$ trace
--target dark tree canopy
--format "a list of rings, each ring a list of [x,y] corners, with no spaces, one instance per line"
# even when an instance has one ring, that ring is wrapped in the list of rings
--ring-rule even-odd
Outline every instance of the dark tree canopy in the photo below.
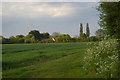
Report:
[[[46,39],[50,38],[50,34],[48,33],[41,33],[40,35],[41,39]]]
[[[98,29],[95,33],[97,37],[103,37],[104,39],[105,35],[105,30],[101,29]]]
[[[37,30],[33,30],[28,33],[34,35],[35,39],[37,40],[41,40],[41,36],[39,31]]]
[[[104,2],[100,3],[100,4],[98,8],[98,11],[100,11],[100,19],[99,24],[103,29],[107,30],[107,34],[111,36],[113,36],[117,38],[120,38],[120,2]]]
[[[57,41],[58,42],[68,42],[72,39],[71,38],[69,34],[62,34],[58,36]]]
[[[24,41],[26,43],[32,43],[37,42],[35,40],[35,36],[33,34],[29,34],[25,36]]]
[[[16,39],[24,38],[24,35],[16,35]]]
[[[90,36],[90,32],[89,25],[87,22],[86,27],[86,37],[89,37]]]
[[[80,37],[83,37],[83,27],[81,22],[80,25]]]

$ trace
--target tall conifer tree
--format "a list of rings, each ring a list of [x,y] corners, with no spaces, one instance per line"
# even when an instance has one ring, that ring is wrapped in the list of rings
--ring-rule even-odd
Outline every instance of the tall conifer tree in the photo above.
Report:
[[[89,25],[87,22],[86,27],[86,37],[89,37],[90,36],[90,32]]]
[[[81,22],[80,25],[80,37],[83,37],[83,27]]]

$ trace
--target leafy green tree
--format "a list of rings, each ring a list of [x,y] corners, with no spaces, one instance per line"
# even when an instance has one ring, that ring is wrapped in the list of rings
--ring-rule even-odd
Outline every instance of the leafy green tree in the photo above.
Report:
[[[111,36],[113,36],[120,39],[120,9],[119,11],[120,7],[120,2],[101,2],[97,9],[98,9],[98,10],[100,13],[100,17],[99,24],[103,29],[107,30],[107,34]]]
[[[48,39],[44,39],[39,42],[43,43],[53,43],[54,41],[50,38]]]
[[[70,42],[71,38],[70,35],[66,34],[62,34],[58,36],[57,41],[58,42]]]
[[[24,35],[16,35],[17,43],[24,43]]]
[[[24,39],[25,41],[25,43],[32,43],[36,42],[35,37],[33,34],[29,34],[27,35],[26,35]]]
[[[103,37],[104,39],[105,35],[105,30],[101,29],[98,29],[95,33],[97,38],[98,37]]]
[[[12,42],[10,43],[17,43],[18,42],[16,38],[17,37],[12,36],[10,38],[9,36],[9,40]]]
[[[34,39],[38,41],[42,39],[40,32],[37,30],[33,30],[28,33],[31,34],[36,38]]]
[[[12,36],[8,38],[12,40],[15,39],[17,39],[13,36]]]
[[[83,27],[81,22],[80,25],[80,37],[83,37]]]
[[[52,35],[52,37],[56,38],[61,34],[58,32],[53,32]]]
[[[41,34],[41,39],[46,39],[50,38],[50,34],[48,33],[41,33],[40,36]]]
[[[97,39],[96,36],[92,36],[88,38],[89,40],[90,41],[94,41],[92,42],[98,41],[98,37]]]
[[[1,35],[0,37],[0,44],[2,44],[2,41],[3,37]]]
[[[103,26],[103,29],[105,29],[108,35],[117,39],[118,43],[119,43],[118,48],[119,58],[118,56],[119,60],[120,63],[120,49],[119,51],[120,48],[120,1],[118,0],[119,2],[101,2],[97,9],[98,9],[99,12],[100,10],[100,17],[99,24],[102,28]],[[119,71],[118,74],[118,78],[120,75],[120,64],[119,62],[118,71]]]
[[[89,25],[87,22],[86,27],[86,37],[89,37],[90,36],[90,32]]]
[[[2,44],[11,44],[11,42],[8,38],[4,38],[2,35]]]
[[[87,36],[84,32],[83,34],[83,38],[86,38]]]
[[[16,39],[19,39],[24,38],[24,35],[16,35]]]

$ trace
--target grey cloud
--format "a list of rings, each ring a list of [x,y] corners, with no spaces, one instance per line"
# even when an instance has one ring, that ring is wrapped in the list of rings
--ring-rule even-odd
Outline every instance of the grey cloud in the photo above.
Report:
[[[58,7],[60,6],[58,5],[69,4],[73,7],[75,7],[76,11],[75,9],[75,14],[74,14],[67,16],[61,17],[57,17],[45,16],[36,18],[26,17],[20,17],[15,15],[9,16],[3,16],[3,34],[6,38],[7,37],[14,35],[14,36],[18,34],[22,34],[27,35],[30,30],[37,29],[41,31],[39,32],[48,32],[52,34],[54,32],[67,33],[71,35],[71,36],[78,35],[79,35],[79,23],[83,23],[84,25],[84,30],[85,32],[85,28],[87,21],[90,25],[91,33],[91,35],[94,35],[95,31],[99,28],[97,24],[97,22],[98,16],[96,15],[97,13],[94,7],[93,9],[91,5],[93,5],[93,7],[97,4],[95,3],[44,3],[47,4],[51,5],[55,7],[57,6]],[[35,2],[34,5],[36,5],[36,6],[41,4],[43,3],[39,3],[35,4]],[[84,9],[79,9],[81,7]],[[85,9],[83,8],[86,7]],[[4,14],[4,11],[3,12]]]

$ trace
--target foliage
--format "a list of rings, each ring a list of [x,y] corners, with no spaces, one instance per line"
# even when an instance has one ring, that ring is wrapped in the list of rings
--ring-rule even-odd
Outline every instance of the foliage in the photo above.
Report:
[[[43,33],[39,34],[41,35],[41,41],[42,39],[46,39],[50,38],[50,34],[48,33]]]
[[[83,27],[81,22],[80,25],[80,37],[83,37]]]
[[[20,39],[24,38],[24,35],[16,35],[16,39]]]
[[[82,38],[86,38],[87,36],[84,32]]]
[[[59,32],[54,32],[54,34],[53,32],[51,36],[54,38],[56,38],[61,34]]]
[[[110,37],[113,37],[117,39],[117,41],[119,44],[117,47],[118,51],[120,48],[120,9],[119,11],[120,7],[120,1],[116,2],[109,2],[103,3],[105,2],[100,3],[99,7],[98,5],[98,10],[100,13],[100,19],[99,23],[102,28],[103,26],[103,29],[105,29],[107,33]],[[119,69],[118,67],[119,75],[120,77],[120,68]],[[120,53],[119,55],[119,62],[120,62]],[[120,66],[120,64],[120,63],[119,64],[119,68]],[[119,54],[120,52],[120,51],[118,52]]]
[[[89,37],[90,36],[90,32],[89,25],[87,22],[86,27],[86,37]]]
[[[25,43],[32,43],[36,42],[35,37],[33,34],[29,34],[27,35],[26,35],[24,39],[25,41]]]
[[[117,46],[118,44],[116,39],[109,39],[111,40],[102,41],[96,44],[95,45],[94,47],[87,50],[86,55],[84,58],[84,62],[85,64],[83,68],[85,70],[86,74],[90,74],[88,73],[93,72],[95,73],[95,76],[102,78],[116,78],[120,76],[117,75],[118,71],[117,68],[118,70],[118,64],[117,66],[118,62],[118,53]]]
[[[0,44],[2,44],[2,42],[3,36],[0,36]]]
[[[15,42],[18,43],[24,43],[24,35],[16,35],[15,40],[13,36],[13,39],[10,41],[14,41],[15,44]],[[10,39],[10,38],[9,37],[9,39]]]
[[[11,44],[11,43],[10,39],[4,38],[2,35],[2,44]]]
[[[100,13],[100,19],[99,23],[102,28],[103,26],[103,29],[107,30],[107,33],[108,35],[116,37],[118,39],[120,39],[120,34],[119,36],[120,32],[120,9],[119,11],[120,7],[120,2],[105,2],[107,3],[103,2],[99,4],[101,5],[98,6],[98,10]]]
[[[10,40],[14,40],[17,39],[13,36],[9,37]]]
[[[31,34],[36,38],[34,39],[38,41],[41,40],[41,35],[39,31],[37,30],[33,30],[28,33]]]
[[[105,38],[105,33],[106,31],[102,29],[99,29],[95,32],[96,36],[97,37],[101,37]]]
[[[92,36],[87,39],[90,41],[94,41],[92,42],[97,41],[98,41],[98,38],[96,36]]]
[[[50,38],[48,39],[44,39],[39,42],[41,43],[53,43],[54,41]]]
[[[71,40],[71,39],[70,35],[66,34],[62,34],[58,36],[57,41],[58,42],[70,42]]]

